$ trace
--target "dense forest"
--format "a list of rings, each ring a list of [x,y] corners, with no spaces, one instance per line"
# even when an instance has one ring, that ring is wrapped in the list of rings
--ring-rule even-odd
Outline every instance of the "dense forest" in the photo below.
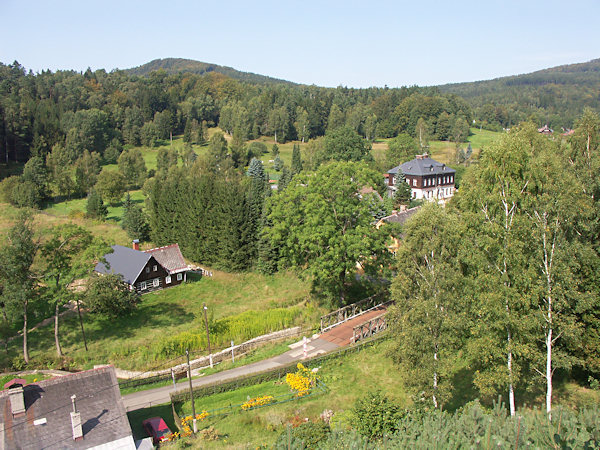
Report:
[[[472,119],[471,109],[464,100],[453,94],[441,94],[434,88],[405,87],[397,89],[379,88],[359,89],[339,88],[335,89],[274,83],[256,84],[236,80],[214,71],[201,75],[185,73],[169,74],[163,70],[151,72],[148,76],[136,76],[120,70],[108,73],[103,70],[87,71],[83,74],[69,71],[29,73],[17,63],[0,66],[0,160],[24,162],[32,155],[45,159],[55,145],[64,146],[70,160],[75,161],[85,150],[103,155],[110,146],[120,149],[119,145],[152,145],[172,134],[186,134],[187,138],[202,141],[204,128],[218,125],[225,131],[243,141],[265,135],[274,136],[276,143],[294,139],[303,141],[323,135],[328,130],[345,124],[370,141],[378,137],[392,137],[403,131],[414,135],[417,122],[420,118],[425,119],[430,136],[447,140],[457,119],[469,124]]]
[[[465,99],[473,109],[474,115],[481,123],[477,124],[489,129],[498,130],[512,127],[525,120],[531,119],[539,126],[546,124],[558,131],[562,128],[571,128],[585,106],[600,111],[600,58],[586,63],[565,65],[520,75],[499,78],[492,80],[453,84],[439,86],[440,92],[456,94]]]

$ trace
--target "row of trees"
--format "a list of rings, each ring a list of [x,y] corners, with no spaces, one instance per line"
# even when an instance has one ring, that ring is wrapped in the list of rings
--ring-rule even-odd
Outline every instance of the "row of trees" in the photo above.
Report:
[[[478,164],[468,169],[458,194],[446,209],[429,205],[407,225],[397,259],[397,275],[393,283],[393,296],[397,303],[390,323],[396,336],[395,358],[408,375],[407,380],[415,391],[424,393],[433,407],[440,408],[456,395],[455,384],[459,378],[471,377],[480,397],[488,402],[503,393],[513,416],[520,396],[543,385],[546,391],[546,411],[551,415],[554,372],[580,368],[589,373],[599,374],[600,291],[596,276],[600,261],[598,215],[600,211],[598,178],[595,174],[600,167],[600,117],[587,109],[577,123],[577,131],[568,144],[539,135],[533,124],[522,124],[517,131],[503,136],[484,152]]]
[[[90,276],[96,261],[111,251],[110,247],[101,240],[92,236],[87,230],[72,224],[54,226],[43,238],[36,236],[27,213],[23,212],[8,232],[6,244],[0,249],[0,306],[2,314],[1,331],[4,339],[13,335],[18,324],[22,324],[23,344],[23,361],[29,363],[28,331],[32,322],[54,315],[54,339],[58,358],[63,356],[60,339],[60,313],[65,305],[70,302],[76,305],[81,327],[83,342],[87,350],[87,345],[81,309],[81,300],[90,312],[111,316],[130,312],[137,302],[137,296],[124,285],[120,277],[113,275],[102,277]],[[84,296],[73,287],[74,281],[88,278],[87,288]]]

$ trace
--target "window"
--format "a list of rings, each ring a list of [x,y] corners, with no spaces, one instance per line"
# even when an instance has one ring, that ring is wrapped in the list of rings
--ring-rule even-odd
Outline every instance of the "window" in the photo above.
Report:
[[[153,271],[157,271],[157,267],[159,266],[155,265],[153,267]]]
[[[148,287],[147,286],[145,281],[141,281],[143,282],[140,282],[139,287],[140,290],[144,290]]]
[[[165,283],[168,284],[172,283],[171,282],[171,276],[167,276],[165,279]]]
[[[177,281],[181,281],[183,277],[181,273],[178,273],[177,276]]]
[[[150,272],[150,268],[148,267],[147,266],[145,270],[147,274],[148,273]]]
[[[155,287],[159,287],[160,285],[160,280],[161,279],[157,278],[153,280],[153,286]]]
[[[417,179],[416,178],[412,180],[413,182],[413,186],[417,186]]]
[[[453,176],[450,177],[450,182],[453,183]]]

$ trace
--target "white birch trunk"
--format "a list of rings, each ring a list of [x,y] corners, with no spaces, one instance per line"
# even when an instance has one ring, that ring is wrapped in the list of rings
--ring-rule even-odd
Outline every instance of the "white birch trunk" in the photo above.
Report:
[[[434,408],[438,408],[437,396],[436,395],[438,383],[437,376],[437,369],[434,369],[433,376],[433,392],[432,399],[434,406]],[[437,367],[437,350],[434,354],[434,366]]]

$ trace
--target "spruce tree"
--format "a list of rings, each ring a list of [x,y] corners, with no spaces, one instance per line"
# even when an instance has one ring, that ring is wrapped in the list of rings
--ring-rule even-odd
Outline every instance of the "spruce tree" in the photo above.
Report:
[[[302,165],[301,155],[300,152],[300,148],[298,144],[294,144],[292,156],[291,171],[293,176],[301,172],[303,168]]]
[[[280,157],[281,156],[277,155],[274,160],[274,162],[273,167],[276,172],[282,171],[281,170],[283,166],[283,162]]]
[[[412,194],[410,186],[406,182],[405,177],[403,173],[399,173],[397,176],[396,185],[396,190],[394,194],[394,199],[396,204],[401,205],[407,205],[410,201]]]
[[[128,192],[123,208],[124,210],[122,220],[122,227],[131,239],[137,239],[141,241],[145,241],[149,240],[149,227],[147,217],[140,207],[132,202]]]
[[[86,207],[86,212],[89,217],[104,220],[108,213],[106,205],[105,206],[101,196],[93,187],[88,195]]]
[[[247,176],[254,178],[259,178],[264,181],[266,177],[263,164],[260,160],[256,158],[252,158],[249,164],[247,172]]]
[[[288,168],[286,167],[288,166],[283,165],[283,166],[279,180],[278,185],[278,191],[280,192],[286,189],[286,188],[289,184],[291,182],[292,174]]]

